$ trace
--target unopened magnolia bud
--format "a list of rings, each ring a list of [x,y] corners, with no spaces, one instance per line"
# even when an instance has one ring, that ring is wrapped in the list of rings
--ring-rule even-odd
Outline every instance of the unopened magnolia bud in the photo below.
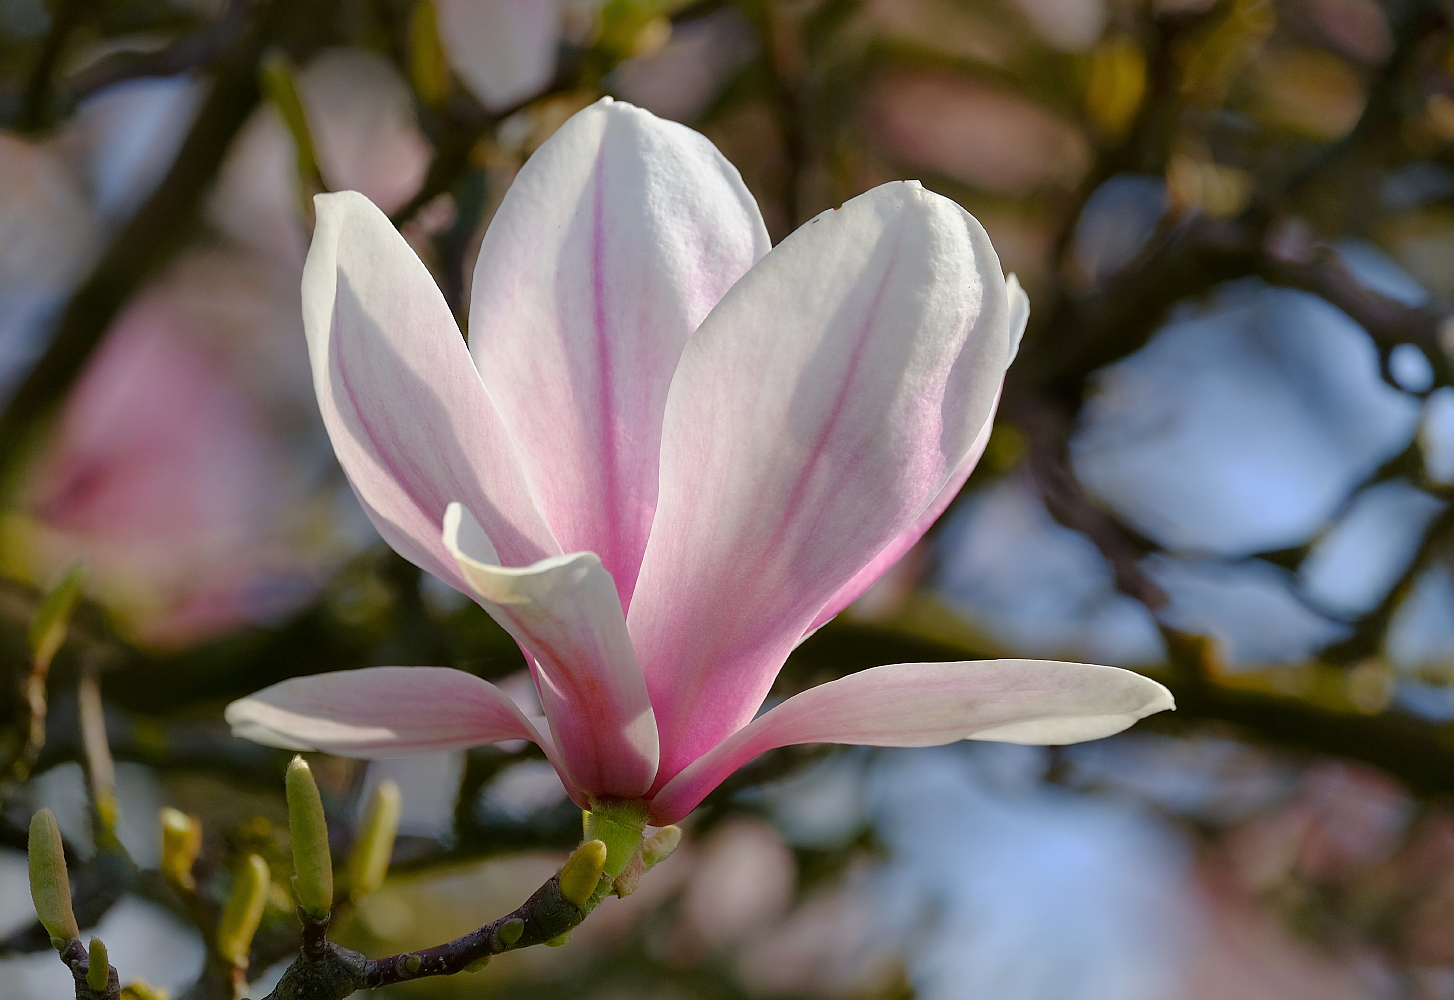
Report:
[[[252,854],[238,873],[217,928],[216,942],[219,953],[236,968],[246,968],[252,941],[262,918],[271,881],[268,865],[262,857]]]
[[[171,807],[160,809],[160,818],[162,830],[162,847],[161,868],[163,873],[169,880],[187,890],[194,888],[192,868],[200,852],[201,842],[201,827],[200,820]]]
[[[58,951],[71,941],[79,938],[79,931],[72,907],[71,892],[61,835],[54,814],[47,808],[35,813],[30,824],[28,848],[31,892],[36,912]]]
[[[682,831],[678,826],[669,825],[662,828],[645,841],[642,850],[642,856],[645,866],[649,869],[669,857],[679,845],[682,837]]]
[[[133,983],[128,983],[121,988],[121,1000],[172,1000],[172,995],[162,988],[138,979]]]
[[[525,928],[524,920],[520,918],[511,918],[503,923],[497,930],[495,934],[495,940],[501,948],[512,946],[520,939]]]
[[[577,906],[583,905],[591,896],[599,883],[607,859],[607,846],[602,840],[592,840],[578,847],[561,870],[559,878],[560,892],[566,900]]]
[[[385,779],[378,784],[370,798],[358,837],[353,846],[348,861],[348,880],[350,897],[356,901],[377,890],[382,884],[389,868],[401,810],[401,797],[399,787],[391,780]]]
[[[318,789],[307,763],[299,756],[295,756],[287,768],[286,787],[295,874],[294,889],[299,903],[310,916],[322,918],[330,912],[333,899],[333,877],[326,822]]]
[[[146,982],[138,980],[129,984],[120,991],[120,1000],[171,1000],[170,993],[164,989],[152,986]]]
[[[86,978],[88,987],[95,992],[105,992],[109,982],[109,962],[106,948],[103,942],[98,938],[93,937],[90,941],[89,948],[89,964]]]

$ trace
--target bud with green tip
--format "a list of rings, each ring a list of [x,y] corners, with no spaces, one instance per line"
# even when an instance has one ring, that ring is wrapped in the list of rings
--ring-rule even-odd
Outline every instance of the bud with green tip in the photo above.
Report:
[[[160,810],[162,842],[161,870],[168,880],[189,891],[195,888],[192,868],[200,852],[202,834],[200,819],[183,813],[175,808],[165,807]]]
[[[79,939],[79,931],[72,907],[71,892],[61,835],[54,814],[47,807],[34,814],[30,825],[28,846],[31,893],[37,914],[50,936],[52,945],[60,952],[70,941]]]
[[[109,961],[106,948],[103,942],[98,938],[93,937],[90,941],[89,948],[89,964],[86,978],[88,987],[95,992],[104,992],[109,984]]]
[[[375,891],[382,885],[390,864],[401,811],[401,797],[399,787],[391,780],[385,779],[378,784],[370,798],[358,837],[351,850],[348,862],[348,881],[350,898],[357,901]]]
[[[271,879],[268,865],[262,857],[255,854],[249,856],[239,872],[217,928],[216,942],[219,953],[236,968],[246,968],[252,941],[263,915]]]
[[[560,892],[565,899],[578,907],[583,905],[595,891],[604,870],[607,858],[607,845],[599,839],[586,842],[576,849],[561,870],[559,877]]]
[[[120,995],[120,1000],[171,1000],[170,994],[167,990],[153,986],[143,981],[137,980],[122,988]]]
[[[164,989],[152,986],[144,981],[137,980],[122,988],[120,995],[120,1000],[171,1000],[170,993]]]
[[[331,911],[333,898],[333,877],[326,822],[318,789],[309,767],[301,756],[295,756],[287,768],[286,787],[295,874],[294,889],[299,903],[309,916],[322,919]]]
[[[679,845],[682,838],[682,831],[677,825],[664,826],[644,842],[642,849],[642,857],[647,869],[653,867],[671,855]]]

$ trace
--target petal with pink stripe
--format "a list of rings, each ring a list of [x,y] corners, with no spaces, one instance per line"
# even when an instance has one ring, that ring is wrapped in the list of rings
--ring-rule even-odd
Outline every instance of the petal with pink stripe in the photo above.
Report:
[[[752,718],[787,654],[833,597],[917,520],[950,483],[988,420],[1009,356],[1009,316],[1005,282],[989,238],[961,207],[910,182],[883,185],[807,223],[754,266],[714,309],[684,351],[667,400],[662,446],[660,498],[628,622],[657,714],[663,744],[659,785]]]
[[[595,551],[616,582],[622,605],[628,609],[656,504],[662,417],[667,391],[684,343],[720,298],[771,245],[756,205],[734,168],[701,134],[607,97],[574,116],[534,153],[512,184],[485,237],[474,273],[470,349],[491,396],[508,426],[541,510],[564,551]]]
[[[497,566],[491,541],[462,505],[452,503],[445,516],[444,541],[480,604],[512,635],[533,661],[537,686],[558,752],[576,785],[590,795],[629,798],[639,797],[650,787],[656,773],[658,750],[656,721],[613,582],[594,553],[582,552],[553,557],[520,569]]]
[[[446,505],[455,498],[468,503],[487,529],[506,565],[526,564],[561,551],[534,505],[507,433],[476,372],[452,317],[430,273],[380,210],[357,192],[344,192],[316,197],[317,223],[303,278],[303,315],[319,408],[336,454],[364,508],[384,539],[401,555],[465,593],[469,592],[439,536]]]

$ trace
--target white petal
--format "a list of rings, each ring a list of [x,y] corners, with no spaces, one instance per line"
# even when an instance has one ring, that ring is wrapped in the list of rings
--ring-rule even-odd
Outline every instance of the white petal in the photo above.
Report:
[[[461,590],[466,590],[452,559],[440,543],[440,528],[446,504],[460,498],[482,519],[506,563],[517,566],[560,551],[535,508],[508,437],[473,366],[450,312],[426,268],[375,205],[355,192],[318,196],[316,229],[303,276],[303,315],[319,406],[335,452],[363,506],[386,541],[401,555]]]
[[[663,788],[653,799],[653,822],[665,823],[678,821],[731,772],[766,750],[802,743],[845,743],[878,746],[928,746],[968,739],[1057,746],[1116,734],[1147,715],[1174,708],[1173,696],[1160,684],[1133,672],[1113,667],[1055,661],[994,660],[963,662],[896,664],[868,669],[802,692],[761,716],[698,759]]]
[[[575,783],[591,795],[637,798],[650,787],[656,772],[658,747],[655,719],[612,580],[594,553],[582,552],[553,557],[521,569],[497,566],[493,545],[464,507],[451,503],[445,518],[444,541],[480,603],[516,640],[534,661],[538,689],[557,747]]]

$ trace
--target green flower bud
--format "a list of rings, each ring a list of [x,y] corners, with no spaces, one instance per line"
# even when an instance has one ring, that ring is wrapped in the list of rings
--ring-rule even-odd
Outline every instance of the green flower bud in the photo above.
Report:
[[[286,787],[295,874],[294,883],[295,894],[304,911],[313,917],[322,918],[330,912],[333,899],[333,875],[327,828],[320,796],[310,769],[301,756],[295,756],[287,768]]]
[[[122,988],[120,995],[120,1000],[172,1000],[169,992],[164,989],[152,986],[144,981],[137,980]]]
[[[90,941],[89,948],[89,964],[86,978],[88,987],[95,992],[104,992],[109,984],[109,962],[106,948],[103,942],[98,938],[93,937]]]
[[[255,854],[249,856],[239,872],[217,928],[216,942],[219,953],[236,968],[246,968],[251,945],[263,914],[271,881],[268,865],[262,857]]]
[[[669,825],[662,828],[645,841],[642,850],[642,857],[648,870],[671,855],[679,845],[682,837],[682,831],[678,826]]]
[[[162,830],[162,847],[161,870],[170,881],[186,890],[191,890],[196,886],[192,874],[192,868],[200,852],[202,831],[200,820],[171,807],[160,809],[160,818]]]
[[[65,641],[70,617],[80,597],[85,574],[84,566],[78,564],[72,568],[60,582],[44,596],[33,620],[29,636],[32,655],[40,663],[48,665]]]
[[[572,932],[568,930],[557,936],[547,940],[543,943],[548,947],[560,947],[569,942]]]
[[[350,897],[356,901],[377,890],[382,884],[389,868],[401,810],[401,797],[399,787],[391,780],[385,779],[377,785],[370,799],[358,837],[353,846],[348,861],[348,880]]]
[[[69,941],[79,939],[79,931],[72,907],[71,892],[61,836],[54,814],[46,807],[33,815],[29,831],[29,871],[32,897],[37,914],[59,952]]]
[[[586,842],[576,849],[561,870],[559,877],[560,892],[565,899],[578,907],[583,905],[595,891],[605,867],[607,856],[607,845],[599,839]]]

